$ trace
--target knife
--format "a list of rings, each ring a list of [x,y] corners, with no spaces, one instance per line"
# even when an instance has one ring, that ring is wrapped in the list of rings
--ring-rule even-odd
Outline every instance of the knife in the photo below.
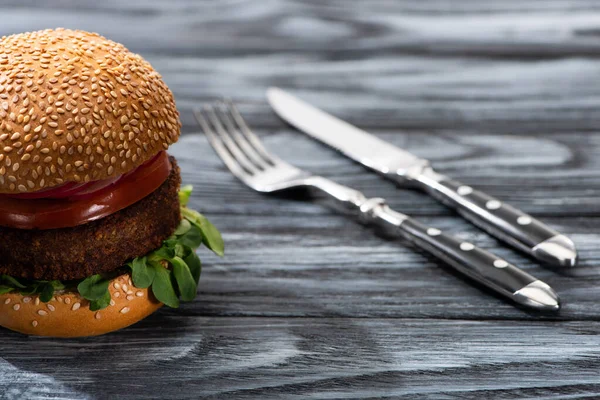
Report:
[[[454,209],[466,219],[501,240],[541,261],[554,266],[568,267],[575,266],[577,259],[577,252],[574,244],[570,239],[527,214],[484,193],[435,171],[427,160],[418,157],[316,108],[278,88],[269,88],[266,93],[270,105],[281,118],[298,129],[339,151],[346,156],[363,165],[402,185],[416,186],[446,205]]]

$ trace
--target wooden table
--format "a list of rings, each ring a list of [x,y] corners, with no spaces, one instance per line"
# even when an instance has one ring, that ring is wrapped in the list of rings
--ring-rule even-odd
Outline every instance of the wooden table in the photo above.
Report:
[[[184,181],[197,186],[192,202],[223,231],[228,250],[224,260],[202,252],[205,266],[198,299],[175,310],[165,309],[129,329],[98,338],[59,340],[26,337],[0,330],[0,399],[258,398],[471,398],[590,398],[600,396],[600,280],[599,276],[600,168],[600,9],[594,0],[416,1],[170,1],[71,1],[41,2],[14,0],[1,9],[1,34],[61,26],[97,31],[143,55],[158,69],[174,92],[184,125],[181,142],[172,148],[184,170]],[[386,197],[392,207],[492,250],[555,287],[565,304],[558,316],[539,315],[520,310],[460,278],[425,254],[400,241],[375,235],[371,230],[314,202],[259,196],[237,182],[215,156],[192,119],[192,107],[221,96],[231,96],[270,149],[298,166],[363,190],[367,195]],[[515,205],[573,238],[581,254],[579,268],[555,272],[504,246],[421,193],[399,189],[283,124],[270,110],[263,94],[270,84],[286,88],[321,107],[435,163],[439,170]]]

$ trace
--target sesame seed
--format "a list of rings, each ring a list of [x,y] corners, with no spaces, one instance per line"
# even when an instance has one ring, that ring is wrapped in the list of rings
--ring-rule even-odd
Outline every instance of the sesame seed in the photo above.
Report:
[[[10,304],[11,300],[12,299],[8,298],[4,301],[5,306],[6,305]]]
[[[130,301],[134,299],[135,297],[133,295],[129,295],[125,298]]]
[[[129,307],[125,307],[121,309],[120,313],[124,314],[129,312],[130,310],[130,308]]]
[[[141,291],[137,291],[136,294],[137,297],[143,297],[144,295],[145,294]]]
[[[32,325],[34,328],[38,326],[38,321],[34,320],[32,321]]]
[[[31,297],[25,297],[22,299],[23,303],[27,303],[26,304],[30,302],[31,301]]]
[[[55,307],[53,305],[49,304],[47,304],[47,308],[51,311],[55,311]]]
[[[20,304],[16,304],[13,306],[13,310],[17,311],[21,308]]]
[[[100,312],[96,312],[95,317],[95,319],[99,320],[100,318],[101,320],[101,316]]]
[[[56,186],[65,182],[87,182],[125,173],[177,139],[181,124],[170,92],[158,74],[141,57],[129,53],[127,49],[96,34],[70,30],[46,30],[9,36],[0,38],[0,62],[5,73],[0,75],[0,160],[0,191],[9,192],[32,191]],[[114,122],[120,123],[119,129],[112,130]],[[16,154],[11,160],[8,154]]]
[[[71,309],[74,311],[78,310],[81,306],[82,305],[78,302],[74,303]]]
[[[44,310],[38,310],[39,311],[37,313],[41,316],[47,316],[48,314],[48,312]]]

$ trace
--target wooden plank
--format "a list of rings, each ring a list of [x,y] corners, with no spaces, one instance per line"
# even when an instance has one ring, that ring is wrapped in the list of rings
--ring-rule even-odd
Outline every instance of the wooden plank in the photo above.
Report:
[[[331,398],[360,399],[404,396],[411,399],[436,398],[519,398],[539,396],[543,398],[590,398],[600,396],[597,374],[600,363],[597,337],[600,333],[599,322],[553,323],[502,321],[472,321],[335,318],[331,319],[229,318],[211,318],[165,310],[130,329],[103,337],[77,340],[54,340],[24,337],[3,332],[0,344],[0,392],[9,398],[47,399],[142,398],[181,399],[216,398],[254,398],[267,399],[292,398],[315,399]]]
[[[533,133],[541,135],[557,131],[596,130],[599,117],[597,103],[600,93],[593,83],[598,77],[600,48],[597,40],[599,8],[593,0],[538,2],[460,2],[454,6],[406,1],[347,6],[343,1],[326,2],[272,0],[268,2],[190,2],[184,1],[154,2],[113,0],[97,6],[95,1],[67,3],[14,2],[3,10],[2,34],[60,26],[79,28],[99,32],[143,54],[161,73],[174,91],[183,115],[185,133],[195,129],[189,109],[204,100],[224,95],[259,103],[254,121],[272,125],[277,121],[264,104],[264,89],[272,84],[296,89],[309,100],[363,126],[400,129],[416,128],[420,130],[458,128],[472,132]]]
[[[38,2],[31,0],[3,1],[1,34],[61,26],[97,31],[141,54],[157,68],[174,92],[182,114],[184,137],[173,149],[183,168],[184,180],[198,187],[191,203],[207,214],[224,233],[228,256],[222,260],[202,252],[204,267],[199,298],[177,310],[163,310],[134,327],[104,337],[63,341],[26,337],[0,330],[0,398],[73,399],[114,398],[371,398],[375,397],[448,398],[598,397],[599,276],[598,227],[600,221],[598,144],[600,49],[598,42],[600,7],[595,0],[422,2],[377,0],[368,2],[290,0],[248,1],[118,1]],[[199,133],[191,114],[192,107],[221,96],[233,97],[267,146],[289,162],[388,200],[392,207],[488,248],[553,285],[563,297],[565,308],[556,316],[529,314],[466,283],[424,254],[393,239],[380,236],[319,204],[286,198],[269,198],[251,192],[232,178]],[[269,85],[279,85],[397,145],[431,159],[439,170],[484,190],[544,220],[576,241],[581,253],[581,267],[557,274],[510,250],[420,193],[398,189],[287,127],[270,111],[263,94]]]

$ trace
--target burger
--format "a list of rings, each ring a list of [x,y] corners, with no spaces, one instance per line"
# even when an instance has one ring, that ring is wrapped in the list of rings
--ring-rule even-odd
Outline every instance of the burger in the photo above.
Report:
[[[123,46],[97,34],[74,30],[56,29],[5,36],[0,41],[0,326],[25,334],[60,337],[95,336],[126,327],[146,317],[164,305],[177,308],[181,301],[192,301],[196,295],[202,266],[195,250],[203,245],[219,255],[223,255],[223,242],[217,229],[202,215],[187,207],[191,187],[180,188],[180,172],[176,160],[165,151],[179,138],[181,125],[172,93],[149,63]]]

